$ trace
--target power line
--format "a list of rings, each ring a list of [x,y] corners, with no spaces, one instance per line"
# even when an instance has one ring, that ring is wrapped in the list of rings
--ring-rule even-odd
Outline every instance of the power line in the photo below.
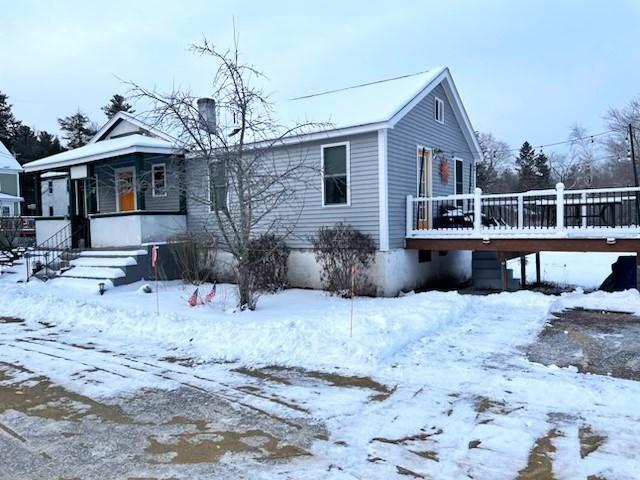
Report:
[[[429,72],[432,70],[426,70],[418,72],[383,79],[369,82],[331,90],[324,91],[306,95],[293,98],[289,99],[292,101],[306,99],[315,97],[359,88],[367,86],[374,85],[396,80],[407,78],[424,74]]]

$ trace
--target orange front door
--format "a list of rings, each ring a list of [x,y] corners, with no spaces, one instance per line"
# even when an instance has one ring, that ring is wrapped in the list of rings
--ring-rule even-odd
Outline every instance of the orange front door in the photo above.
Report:
[[[135,210],[135,198],[136,194],[135,189],[135,178],[134,169],[129,170],[122,170],[117,173],[117,182],[119,205],[119,211],[123,212],[126,211],[131,211]]]

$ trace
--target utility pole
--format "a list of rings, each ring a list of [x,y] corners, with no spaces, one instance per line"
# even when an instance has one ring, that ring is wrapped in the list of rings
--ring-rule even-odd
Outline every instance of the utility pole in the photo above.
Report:
[[[634,136],[633,127],[631,123],[628,126],[629,134],[630,152],[633,169],[635,186],[638,187],[639,185],[637,168],[635,156],[634,140]]]
[[[634,142],[634,136],[633,127],[630,122],[628,126],[629,134],[630,152],[633,169],[634,179],[634,183],[635,187],[639,187],[638,178],[637,166],[636,164]],[[640,192],[635,192],[636,204],[636,225],[640,225],[640,201],[639,196]],[[640,256],[639,254],[637,262],[640,262]]]

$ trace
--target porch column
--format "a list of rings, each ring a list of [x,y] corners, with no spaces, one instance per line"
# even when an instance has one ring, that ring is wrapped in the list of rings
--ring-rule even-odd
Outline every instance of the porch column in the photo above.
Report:
[[[85,194],[87,197],[87,214],[92,214],[97,213],[97,184],[95,174],[95,163],[89,163],[87,167],[86,191]]]
[[[144,160],[144,154],[140,153],[136,153],[135,156],[136,182],[136,190],[137,210],[146,210],[145,193],[150,183],[150,182],[145,179]]]

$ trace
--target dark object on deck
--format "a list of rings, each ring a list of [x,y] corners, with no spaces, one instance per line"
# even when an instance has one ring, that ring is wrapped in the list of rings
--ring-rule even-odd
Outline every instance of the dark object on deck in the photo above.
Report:
[[[621,291],[638,287],[637,286],[636,275],[636,256],[620,256],[612,266],[612,272],[605,280],[602,284],[599,289],[608,292]]]

